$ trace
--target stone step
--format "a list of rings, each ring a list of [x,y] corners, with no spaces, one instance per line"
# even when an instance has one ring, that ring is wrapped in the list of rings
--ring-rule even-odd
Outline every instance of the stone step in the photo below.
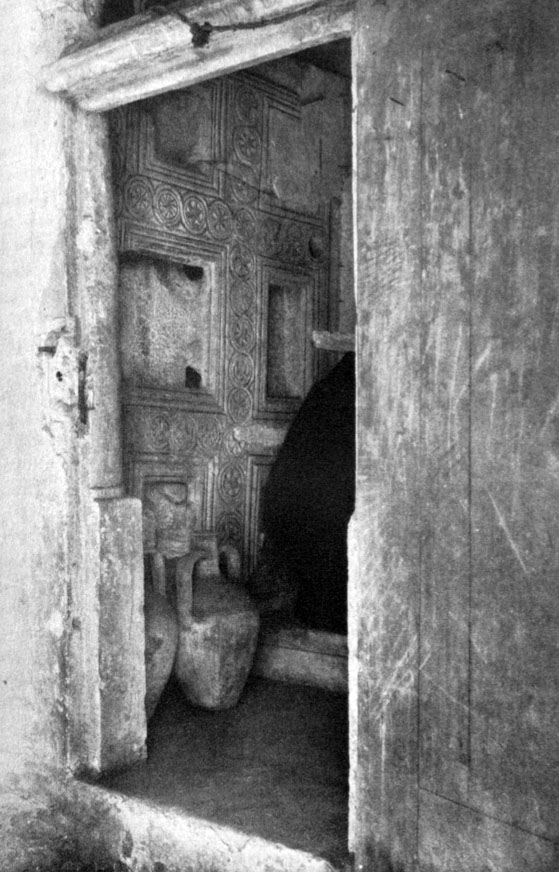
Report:
[[[80,861],[94,869],[129,869],[135,872],[339,872],[326,860],[305,851],[295,849],[203,819],[199,819],[173,808],[167,808],[94,785],[75,781],[72,789],[73,809],[76,819],[74,838]]]

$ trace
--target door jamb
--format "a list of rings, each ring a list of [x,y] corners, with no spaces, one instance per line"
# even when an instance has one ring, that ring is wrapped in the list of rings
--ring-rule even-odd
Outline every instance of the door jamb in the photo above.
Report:
[[[354,0],[340,0],[333,9],[328,0],[317,3],[310,0],[276,0],[275,10],[280,9],[278,21],[247,20],[247,11],[238,9],[238,0],[202,0],[188,11],[191,19],[221,21],[205,47],[196,46],[191,28],[173,14],[154,21],[149,15],[137,16],[129,22],[104,29],[94,43],[65,56],[45,70],[44,82],[47,90],[71,100],[78,108],[78,133],[72,144],[74,156],[85,149],[91,159],[74,162],[83,170],[95,172],[99,162],[90,157],[99,148],[100,163],[107,166],[109,161],[106,119],[90,116],[90,112],[104,112],[114,107],[227,74],[341,38],[352,38],[352,15]],[[358,702],[357,682],[353,680],[350,663],[350,721],[350,737],[354,734]],[[90,277],[87,286],[89,312],[95,312],[96,287],[108,288]],[[82,750],[82,758],[74,761],[76,769],[94,769],[91,752]],[[357,754],[350,753],[351,784],[357,783]],[[87,178],[79,183],[86,193],[100,185]],[[107,190],[102,198],[105,203],[111,203],[110,174],[106,173]],[[113,307],[116,313],[117,282],[113,279]],[[352,799],[350,794],[350,848],[352,840]],[[102,272],[103,264],[96,261],[94,269]],[[181,65],[177,67],[177,52],[182,52]],[[114,348],[109,351],[113,359],[118,350]],[[357,583],[356,578],[349,587],[350,593]],[[354,186],[358,174],[354,163]],[[119,440],[119,434],[113,433],[113,442]],[[103,640],[99,639],[101,661]],[[77,674],[81,664],[75,664]],[[355,136],[353,146],[355,159]]]

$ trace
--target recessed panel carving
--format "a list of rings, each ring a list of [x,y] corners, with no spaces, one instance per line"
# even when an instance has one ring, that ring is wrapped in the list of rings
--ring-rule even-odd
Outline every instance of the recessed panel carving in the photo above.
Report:
[[[155,156],[162,162],[183,168],[193,174],[209,177],[211,173],[211,162],[215,148],[215,132],[212,128],[212,112],[214,96],[214,90],[206,86],[195,86],[187,90],[166,94],[150,104],[154,130],[153,146]]]
[[[313,275],[299,275],[283,270],[264,270],[263,288],[260,312],[256,418],[289,417],[295,412],[314,380],[313,355],[310,324],[316,323],[318,316],[315,310],[317,303]]]
[[[269,121],[269,140],[271,147],[268,153],[267,172],[264,182],[267,190],[273,192],[280,205],[287,209],[315,213],[319,206],[316,181],[319,168],[319,141],[312,142],[303,135],[299,118],[285,113],[282,109],[274,107],[270,110]]]
[[[268,290],[267,320],[266,399],[302,399],[305,387],[306,362],[305,358],[306,300],[305,287],[294,283],[269,283]]]
[[[172,92],[137,105],[129,112],[127,124],[128,129],[127,162],[153,179],[187,186],[198,192],[203,191],[207,194],[221,194],[223,181],[220,164],[224,156],[224,82],[218,80],[191,87],[187,90]]]
[[[209,358],[209,346],[212,324],[210,285],[213,271],[211,265],[207,265],[199,279],[192,279],[184,265],[148,257],[136,257],[122,263],[120,272],[122,323],[122,362],[124,378],[131,384],[155,388],[185,388],[185,371],[188,366],[200,374],[202,386],[209,388],[211,380],[211,364]]]

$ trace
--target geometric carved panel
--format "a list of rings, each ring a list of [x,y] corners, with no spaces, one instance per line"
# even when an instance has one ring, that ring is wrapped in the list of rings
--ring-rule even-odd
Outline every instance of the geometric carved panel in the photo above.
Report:
[[[193,175],[197,174],[208,179],[212,173],[212,157],[215,151],[218,128],[213,122],[212,115],[214,96],[211,90],[204,86],[195,86],[187,90],[166,94],[152,104],[152,112],[155,134],[153,146],[155,158],[166,164],[181,168]]]
[[[252,500],[258,501],[266,467],[271,463],[276,449],[261,453],[268,424],[277,433],[290,420],[318,374],[318,358],[311,344],[312,330],[327,327],[328,259],[325,253],[329,230],[325,203],[317,207],[306,194],[299,203],[282,201],[279,175],[275,191],[268,173],[278,171],[284,180],[293,154],[271,156],[270,116],[274,111],[273,132],[278,140],[282,117],[297,132],[302,111],[297,93],[252,75],[239,74],[136,104],[112,113],[116,208],[120,249],[124,257],[121,271],[125,432],[129,487],[138,494],[138,476],[179,469],[203,491],[197,497],[196,524],[216,531],[220,542],[233,542],[243,553],[245,571],[257,552],[259,525]],[[241,443],[237,431],[255,432],[256,443]],[[316,168],[305,167],[312,184]]]
[[[130,384],[169,389],[185,387],[187,367],[199,373],[202,385],[208,387],[211,374],[211,362],[209,356],[209,339],[212,333],[210,288],[212,271],[204,265],[198,267],[146,257],[136,257],[121,263],[120,277],[121,295],[121,332],[123,376]]]
[[[161,239],[159,235],[146,233],[139,228],[127,228],[127,252],[121,256],[120,282],[122,366],[126,393],[140,389],[167,401],[189,406],[194,411],[223,411],[225,399],[225,311],[223,295],[219,292],[225,281],[226,269],[224,253],[222,247],[203,243],[180,243]]]
[[[298,275],[288,270],[265,268],[263,272],[260,317],[257,400],[255,415],[258,419],[281,416],[291,417],[310,388],[313,380],[311,332],[308,325],[316,321],[313,317],[315,290],[312,274]]]
[[[305,322],[305,294],[293,285],[269,283],[268,289],[266,396],[273,399],[300,399],[304,396],[305,368],[304,352],[305,338],[304,334]],[[285,334],[291,337],[290,346],[285,343]]]
[[[272,190],[280,200],[289,202],[291,209],[316,213],[319,207],[319,193],[316,188],[315,181],[308,172],[309,165],[318,164],[319,137],[312,141],[303,135],[299,117],[285,111],[284,107],[276,106],[269,112],[269,136],[275,147],[269,151],[264,184],[264,190]],[[316,154],[310,153],[311,148]]]
[[[216,80],[181,91],[167,93],[146,104],[148,110],[139,116],[140,123],[129,141],[129,147],[133,153],[133,159],[139,169],[144,170],[162,180],[167,179],[171,184],[182,183],[197,190],[214,196],[220,193],[223,179],[219,167],[224,155],[224,135],[223,112],[225,83],[221,80]]]

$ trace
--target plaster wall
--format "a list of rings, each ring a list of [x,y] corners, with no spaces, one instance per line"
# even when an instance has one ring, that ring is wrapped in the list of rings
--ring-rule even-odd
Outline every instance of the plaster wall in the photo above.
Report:
[[[22,830],[28,806],[33,805],[32,787],[37,771],[47,775],[64,762],[65,691],[64,656],[70,551],[67,533],[67,506],[71,477],[71,423],[66,408],[68,399],[55,375],[63,369],[63,350],[58,359],[36,353],[52,330],[74,332],[68,320],[68,289],[65,241],[68,174],[62,149],[72,110],[56,101],[37,94],[36,76],[42,62],[56,56],[64,44],[65,32],[77,23],[69,8],[67,21],[54,20],[54,4],[25,3],[16,10],[4,5],[0,16],[3,37],[0,163],[4,189],[1,207],[2,251],[1,352],[4,380],[0,396],[2,431],[2,528],[1,629],[0,731],[3,737],[0,762],[3,802],[16,808],[15,830]],[[43,38],[48,18],[53,26],[50,45]],[[9,827],[10,814],[2,812],[2,827]],[[0,840],[8,847],[12,842],[9,831]],[[63,342],[70,355],[71,340]]]
[[[106,540],[114,536],[114,524],[105,522],[118,506],[132,537],[139,531],[139,509],[132,500],[121,500],[118,416],[118,376],[111,334],[113,327],[111,257],[112,237],[103,192],[106,176],[102,155],[103,121],[78,117],[70,105],[46,93],[41,86],[41,69],[90,28],[81,2],[28,1],[17,6],[1,4],[2,55],[0,66],[0,172],[3,187],[0,209],[1,247],[0,344],[3,378],[0,400],[2,459],[0,513],[2,568],[0,580],[0,783],[0,868],[13,870],[32,863],[49,863],[64,841],[65,833],[55,815],[44,813],[70,769],[98,769],[107,753],[102,737],[103,701],[99,681],[103,628],[99,631],[99,588],[123,568],[135,587],[142,572]],[[142,627],[142,600],[126,605],[133,637]],[[76,169],[84,169],[90,159],[98,161],[85,186],[77,186]],[[141,727],[131,742],[139,755],[144,741]],[[80,369],[87,377],[80,406]],[[96,274],[96,293],[87,285]],[[95,273],[95,263],[105,266]]]

